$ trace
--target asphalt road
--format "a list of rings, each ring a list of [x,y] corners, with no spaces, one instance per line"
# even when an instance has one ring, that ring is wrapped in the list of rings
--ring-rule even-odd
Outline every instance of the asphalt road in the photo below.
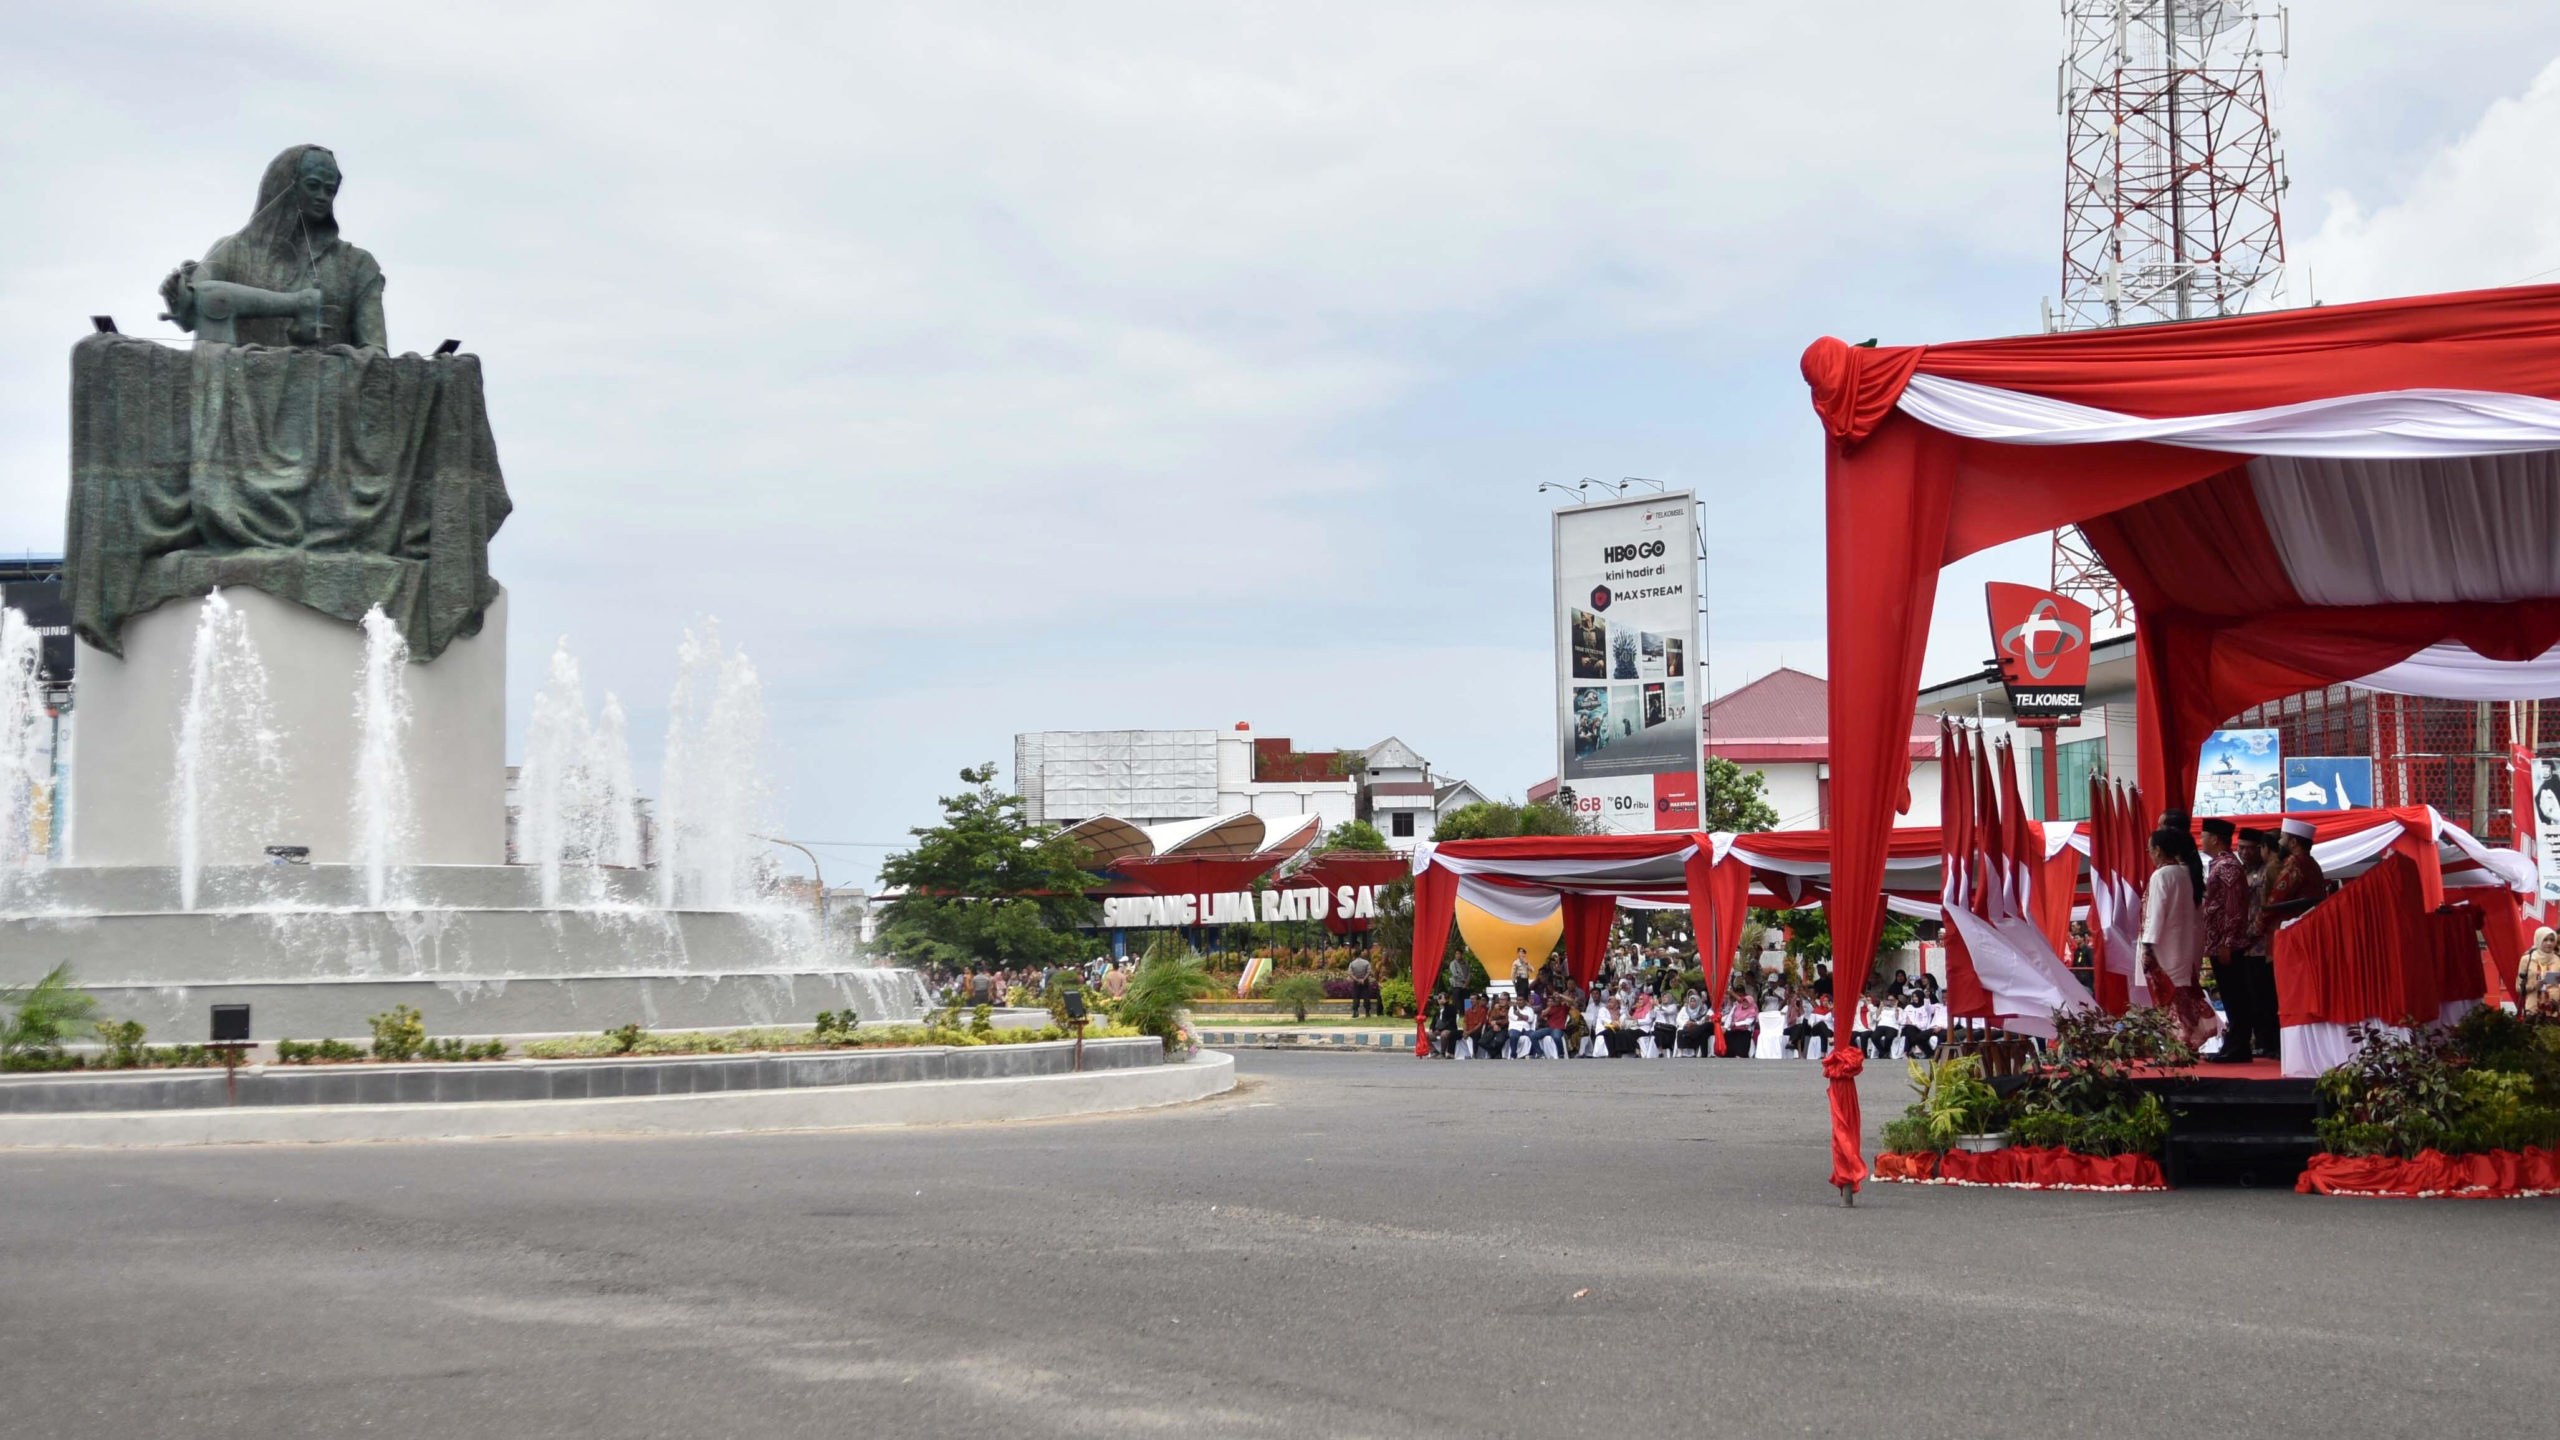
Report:
[[[1820,1088],[1810,1065],[1749,1062],[1445,1063],[1390,1056],[1245,1052],[1237,1095],[1172,1112],[1071,1122],[842,1135],[265,1148],[0,1159],[0,1432],[38,1434],[822,1437],[1835,1435],[1860,1437],[2549,1435],[2560,1202],[2341,1202],[2241,1191],[2122,1197],[1881,1186],[1848,1211],[1827,1190]],[[1870,1072],[1868,1118],[1898,1102],[1894,1077]]]

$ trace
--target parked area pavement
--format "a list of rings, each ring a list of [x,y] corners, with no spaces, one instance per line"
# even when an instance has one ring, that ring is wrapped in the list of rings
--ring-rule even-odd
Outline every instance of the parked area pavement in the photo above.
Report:
[[[850,1133],[12,1154],[0,1167],[0,1410],[60,1433],[515,1436],[1602,1436],[2546,1436],[2549,1320],[2560,1289],[2560,1202],[2352,1202],[2243,1191],[2068,1195],[1876,1186],[1851,1210],[1829,1192],[1822,1087],[1812,1065],[1732,1062],[1473,1063],[1245,1049],[1236,1092],[1185,1107],[1082,1120]],[[1864,1083],[1870,1126],[1900,1105],[1900,1075],[1878,1065]]]

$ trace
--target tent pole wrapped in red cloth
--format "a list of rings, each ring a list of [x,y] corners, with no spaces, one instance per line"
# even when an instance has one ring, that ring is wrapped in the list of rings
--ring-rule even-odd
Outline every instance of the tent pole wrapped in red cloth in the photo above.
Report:
[[[1705,997],[1714,1015],[1720,1016],[1736,970],[1741,932],[1747,919],[1751,874],[1747,864],[1731,854],[1718,863],[1709,848],[1703,846],[1683,863]],[[1719,1018],[1708,1026],[1713,1054],[1724,1054],[1724,1026]]]
[[[1414,877],[1414,915],[1410,964],[1417,1009],[1416,1056],[1429,1055],[1428,1012],[1431,993],[1438,979],[1442,958],[1454,920],[1458,875],[1447,867],[1428,865],[1427,859]]]
[[[1608,944],[1618,905],[1613,895],[1566,892],[1562,898],[1563,936],[1568,972],[1575,986],[1588,988],[1597,977],[1607,957]]]

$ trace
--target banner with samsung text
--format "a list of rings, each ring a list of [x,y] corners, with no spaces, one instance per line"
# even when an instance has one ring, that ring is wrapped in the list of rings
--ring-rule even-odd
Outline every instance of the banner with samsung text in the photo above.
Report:
[[[1697,826],[1701,740],[1697,709],[1705,700],[1698,678],[1697,538],[1694,495],[1679,491],[1561,509],[1552,516],[1559,776],[1577,811],[1610,833],[1688,830]]]

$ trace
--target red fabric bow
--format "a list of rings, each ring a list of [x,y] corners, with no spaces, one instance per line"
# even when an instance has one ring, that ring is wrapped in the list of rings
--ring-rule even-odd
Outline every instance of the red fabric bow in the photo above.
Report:
[[[1873,432],[1895,406],[1926,347],[1851,346],[1828,335],[1807,346],[1799,368],[1812,391],[1813,405],[1833,439],[1853,443]]]
[[[1863,1050],[1835,1046],[1826,1053],[1821,1066],[1828,1079],[1832,1129],[1833,1186],[1855,1190],[1868,1174],[1862,1155],[1862,1125],[1856,1079],[1865,1066]]]

